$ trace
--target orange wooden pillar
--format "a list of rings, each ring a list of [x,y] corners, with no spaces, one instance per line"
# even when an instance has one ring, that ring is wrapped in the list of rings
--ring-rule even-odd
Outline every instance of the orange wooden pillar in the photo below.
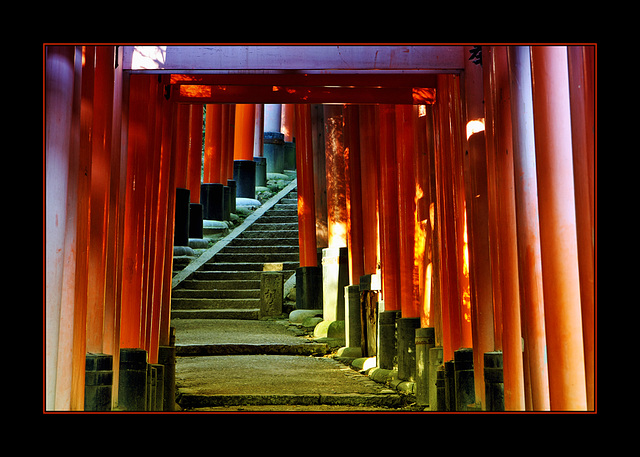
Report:
[[[439,233],[441,259],[440,273],[443,333],[443,360],[452,360],[454,351],[463,346],[460,312],[461,299],[458,287],[458,274],[456,246],[455,194],[452,158],[454,151],[451,127],[453,121],[451,111],[451,87],[449,81],[450,75],[438,75],[437,83],[436,118],[438,134],[437,139],[437,148],[435,158],[436,172],[437,208],[436,225],[440,227]]]
[[[255,104],[255,115],[254,138],[254,144],[253,157],[263,157],[264,141],[264,104]],[[295,113],[293,113],[294,118],[295,120]]]
[[[161,291],[158,287],[158,271],[162,269],[162,265],[164,261],[164,238],[160,238],[158,228],[161,221],[158,217],[162,200],[160,179],[162,124],[162,106],[163,101],[161,84],[156,84],[157,78],[152,85],[150,95],[149,130],[152,148],[152,152],[147,163],[147,181],[148,191],[147,202],[148,226],[146,230],[148,237],[147,247],[148,251],[148,269],[145,276],[146,284],[146,304],[144,320],[144,349],[148,351],[148,363],[157,363],[159,328],[159,313],[161,304],[160,295]],[[185,150],[188,152],[188,131]],[[185,184],[187,167],[185,165]]]
[[[281,125],[280,132],[284,134],[284,142],[292,142],[294,138],[295,134],[295,104],[281,104]]]
[[[71,387],[70,409],[76,411],[82,411],[84,407],[85,375],[86,361],[86,321],[87,291],[88,249],[91,176],[91,132],[93,105],[93,89],[95,50],[95,46],[81,46],[80,56],[76,56],[76,69],[80,66],[81,85],[80,94],[81,100],[79,125],[80,129],[78,174],[77,201],[77,246],[75,272],[74,316],[73,335],[73,375]],[[80,74],[76,71],[76,78]],[[68,216],[69,221],[74,220]]]
[[[552,410],[585,410],[587,406],[578,257],[578,249],[576,235],[576,208],[575,199],[567,50],[564,46],[534,46],[531,50],[533,100],[539,204],[540,234],[547,347],[549,370],[550,405]]]
[[[246,160],[251,161],[253,160],[255,117],[255,105],[251,104],[236,104],[235,119],[234,142],[234,152],[233,156],[234,160]]]
[[[594,410],[595,394],[594,380],[595,366],[594,341],[595,311],[594,302],[594,253],[592,241],[593,230],[590,197],[594,185],[590,180],[593,170],[589,170],[589,163],[593,163],[593,140],[587,132],[593,124],[593,106],[588,107],[592,102],[593,93],[587,94],[587,86],[585,82],[593,72],[593,67],[587,65],[584,55],[586,46],[569,46],[568,51],[572,136],[576,216],[577,240],[580,282],[582,318],[587,394],[587,406],[589,410]]]
[[[226,186],[228,177],[228,164],[230,160],[233,161],[233,149],[229,147],[230,119],[232,118],[231,109],[232,105],[224,104],[221,111],[221,123],[220,132],[221,136],[220,145],[220,183]]]
[[[379,222],[379,196],[380,182],[379,169],[381,165],[378,146],[378,132],[376,114],[377,107],[370,105],[360,105],[358,110],[360,147],[360,170],[362,213],[363,274],[375,274],[379,267],[379,235],[380,231]],[[392,298],[391,303],[395,303]]]
[[[251,104],[237,104],[236,109],[235,120],[233,164],[230,179],[235,180],[236,186],[236,197],[251,198],[255,198],[255,172],[256,162],[253,161],[254,148],[255,116],[255,105]]]
[[[202,164],[202,134],[203,112],[203,106],[198,104],[189,105],[190,112],[189,148],[187,170],[187,187],[190,191],[190,203],[200,203],[200,188]]]
[[[466,188],[466,195],[469,259],[469,270],[471,286],[471,304],[476,400],[480,400],[482,406],[485,407],[484,362],[484,353],[494,351],[494,327],[490,255],[488,225],[488,206],[484,111],[483,100],[482,67],[467,60],[465,66],[466,133],[468,153],[468,178],[465,182]],[[470,47],[465,47],[465,56]]]
[[[121,348],[142,348],[141,334],[142,320],[142,304],[143,300],[142,285],[143,266],[145,262],[144,253],[145,169],[147,161],[149,142],[147,131],[147,106],[149,102],[149,87],[151,83],[151,77],[147,75],[135,75],[130,77],[129,115],[127,165],[126,197],[125,202],[125,218],[123,256],[123,271],[120,344]]]
[[[399,248],[398,199],[398,163],[396,157],[395,126],[395,112],[394,105],[380,105],[379,109],[380,159],[380,179],[379,184],[380,224],[382,287],[385,311],[394,311],[401,310]]]
[[[363,232],[361,179],[360,148],[359,111],[358,105],[344,105],[344,152],[346,183],[347,234],[349,253],[349,272],[350,284],[354,285],[360,283],[360,276],[364,275]]]
[[[216,104],[206,104],[205,129],[205,151],[204,158],[203,183],[221,183],[222,141],[222,113],[224,105]]]
[[[395,105],[395,134],[398,177],[397,183],[398,189],[398,231],[399,249],[398,254],[400,279],[399,283],[400,303],[403,318],[412,318],[419,317],[418,294],[419,289],[417,269],[414,260],[415,220],[415,161],[413,105]]]
[[[520,301],[518,271],[513,155],[508,69],[506,47],[496,46],[493,53],[496,78],[495,85],[492,89],[497,95],[497,103],[494,107],[495,118],[495,145],[496,186],[498,205],[499,250],[501,274],[502,298],[504,381],[504,401],[506,410],[525,410],[521,322],[520,315]]]
[[[190,131],[190,105],[186,104],[179,104],[178,108],[175,131],[176,135],[175,145],[177,156],[179,159],[176,163],[176,188],[187,188],[187,171],[189,151]]]
[[[495,86],[495,67],[492,63],[493,57],[493,47],[487,45],[483,50],[483,78],[485,121],[486,174],[487,178],[489,236],[490,255],[493,303],[495,350],[501,351],[503,347],[502,338],[502,303],[500,257],[498,248],[499,228],[497,215],[498,208],[496,186],[495,149],[496,93],[490,89]]]
[[[328,247],[347,247],[347,242],[346,178],[345,170],[342,105],[324,105],[325,157],[327,192]]]
[[[549,409],[549,397],[548,374],[546,359],[546,341],[544,325],[544,308],[542,292],[542,279],[538,209],[538,191],[535,162],[535,143],[533,127],[533,113],[531,87],[530,55],[528,46],[510,46],[508,52],[511,88],[511,112],[513,131],[513,147],[516,202],[516,214],[518,249],[518,264],[520,275],[520,292],[522,315],[522,325],[525,350],[525,373],[529,373],[529,389],[525,390],[527,408],[539,411]]]
[[[418,277],[417,281],[418,289],[418,304],[422,328],[433,327],[430,322],[431,276],[431,232],[429,218],[430,191],[429,186],[429,155],[431,136],[427,134],[427,105],[415,105],[414,110],[415,134],[414,138],[415,148],[415,211],[414,259]]]
[[[313,267],[317,266],[315,207],[313,168],[313,159],[310,106],[306,104],[300,104],[295,106],[296,114],[296,133],[297,145],[296,149],[298,193],[298,215],[299,239],[300,267]]]
[[[174,123],[178,105],[162,101],[162,126],[160,159],[161,163],[161,188],[162,202],[159,202],[158,213],[159,229],[162,230],[164,216],[164,237],[158,240],[164,243],[164,257],[161,268],[158,272],[161,276],[157,279],[161,286],[158,346],[170,346],[170,326],[172,271],[175,210],[175,167],[176,155],[173,146],[173,137],[175,133],[173,129]]]
[[[92,141],[92,164],[90,226],[89,247],[87,317],[87,352],[103,353],[103,341],[108,336],[104,334],[106,319],[113,319],[112,308],[110,314],[105,314],[106,251],[109,226],[108,218],[111,153],[111,138],[113,95],[113,47],[97,46],[96,52],[93,106],[101,108],[93,110]]]
[[[226,162],[223,163],[223,167],[226,167],[225,173],[226,179],[223,184],[227,185],[226,180],[233,180],[233,173],[235,146],[235,138],[236,116],[237,105],[232,103],[229,107],[229,114],[227,128],[227,146],[228,150],[227,151]]]
[[[145,184],[144,219],[144,261],[142,283],[143,294],[142,303],[141,348],[148,352],[148,359],[151,363],[158,354],[154,350],[155,335],[157,331],[156,316],[158,304],[154,297],[154,285],[156,266],[156,252],[159,240],[155,239],[155,235],[157,224],[157,212],[160,146],[161,124],[161,116],[158,81],[157,77],[152,79],[149,89],[147,108],[147,123],[148,153],[144,167]],[[186,154],[188,150],[188,107],[186,107],[186,118],[182,126],[184,130],[182,147],[185,155],[185,162],[182,168],[184,188],[186,184]]]
[[[69,251],[65,249],[65,240],[67,236],[67,203],[69,188],[69,166],[74,141],[71,128],[74,108],[74,80],[76,51],[74,47],[66,46],[47,46],[45,53],[45,120],[45,172],[46,184],[43,190],[43,196],[46,200],[45,215],[45,227],[47,239],[45,249],[45,360],[45,406],[47,410],[68,409],[67,396],[58,390],[58,381],[70,368],[60,356],[60,351],[73,336],[73,323],[61,326],[67,313],[62,299],[65,282],[65,265]],[[76,229],[70,225],[69,233]]]
[[[450,113],[451,119],[450,123],[452,154],[451,152],[454,193],[457,276],[459,300],[458,310],[460,318],[461,338],[462,347],[468,348],[472,347],[469,277],[467,252],[469,248],[464,246],[467,242],[467,218],[464,175],[464,160],[463,137],[465,133],[463,126],[463,121],[460,79],[459,75],[450,75],[449,80],[451,103]]]

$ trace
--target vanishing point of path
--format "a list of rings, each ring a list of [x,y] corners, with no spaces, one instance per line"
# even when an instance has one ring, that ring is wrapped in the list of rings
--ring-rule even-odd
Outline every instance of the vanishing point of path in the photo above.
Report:
[[[401,407],[402,397],[395,392],[331,358],[329,346],[298,335],[289,328],[287,314],[275,319],[258,319],[260,273],[264,263],[281,262],[287,279],[298,265],[296,196],[293,184],[264,205],[266,210],[221,250],[200,267],[191,277],[174,290],[172,305],[172,325],[176,330],[176,384],[179,406],[185,411],[391,411]]]

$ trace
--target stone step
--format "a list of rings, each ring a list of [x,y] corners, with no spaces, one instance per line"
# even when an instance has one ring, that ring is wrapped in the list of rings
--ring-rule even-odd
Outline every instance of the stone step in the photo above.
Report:
[[[299,253],[299,248],[298,244],[294,245],[260,245],[256,242],[255,245],[233,246],[227,246],[219,252],[221,253],[228,254],[259,253],[276,253],[280,254],[289,253]]]
[[[299,253],[272,253],[274,252],[266,253],[224,253],[220,252],[213,257],[208,263],[222,263],[245,264],[274,263],[272,262],[299,262]]]
[[[258,307],[254,309],[214,309],[178,310],[172,310],[171,315],[171,319],[228,319],[251,320],[258,320],[260,311]]]
[[[218,291],[230,289],[240,289],[244,288],[249,289],[260,289],[260,279],[236,279],[218,280],[214,279],[210,280],[194,280],[190,279],[184,281],[180,284],[181,288],[172,291],[172,296],[176,296],[176,292],[184,290],[194,291],[197,290],[213,290]],[[254,275],[254,273],[241,272],[244,277],[249,274]],[[213,274],[217,272],[209,272]]]
[[[293,210],[297,211],[297,201],[295,204],[283,203],[279,203],[275,205],[274,205],[273,209],[278,210]]]
[[[200,282],[219,281],[230,281],[255,280],[260,281],[262,269],[253,271],[247,270],[241,271],[233,269],[235,270],[203,270],[201,269],[195,272],[192,276],[193,279]],[[202,267],[211,266],[220,267],[222,264],[206,264]]]
[[[292,209],[277,209],[274,207],[266,212],[263,216],[288,216],[297,217],[297,207]]]
[[[359,394],[355,393],[339,394],[241,394],[203,394],[187,389],[180,389],[179,403],[181,407],[187,409],[237,406],[284,405],[313,406],[311,405],[352,406],[363,408],[369,407],[392,408],[400,408],[403,404],[402,396],[395,394]]]
[[[297,221],[294,223],[266,223],[256,222],[247,228],[244,233],[256,231],[264,232],[279,231],[298,231],[298,225]]]
[[[234,299],[228,298],[172,298],[171,303],[172,310],[222,310],[226,309],[243,310],[257,308],[260,306],[260,298],[238,298]]]
[[[297,197],[293,198],[293,197],[288,196],[280,200],[278,204],[296,205],[297,207],[298,200],[297,202]]]
[[[253,283],[258,282],[257,288],[223,289],[179,289],[172,291],[172,300],[186,298],[190,299],[195,298],[220,299],[247,299],[260,298],[260,286],[259,281],[245,281]]]
[[[260,246],[264,247],[267,246],[285,246],[290,247],[295,246],[299,246],[299,242],[297,237],[293,238],[244,238],[238,237],[233,240],[228,246]]]
[[[225,343],[203,344],[176,344],[176,355],[180,357],[189,356],[213,356],[236,355],[304,355],[308,356],[319,355],[324,355],[331,352],[330,346],[324,343],[316,343],[305,342],[298,344],[260,343]]]
[[[243,271],[227,269],[210,270],[204,271],[200,270],[194,273],[192,278],[199,281],[226,280],[233,281],[246,280],[255,280],[259,281],[262,273],[263,264],[254,264],[260,267],[253,270],[245,270]],[[295,269],[298,265],[298,262],[292,263],[289,262],[285,264],[283,272],[285,281],[292,275],[295,273]],[[202,267],[220,267],[229,264],[206,264]],[[235,267],[241,266],[241,264],[231,264]]]
[[[281,224],[279,223],[290,224],[297,224],[298,220],[296,215],[278,215],[264,214],[259,220],[260,223],[274,223]]]
[[[265,238],[294,239],[298,240],[298,229],[294,230],[267,230],[269,231],[261,230],[246,230],[240,235],[235,239],[242,238]]]

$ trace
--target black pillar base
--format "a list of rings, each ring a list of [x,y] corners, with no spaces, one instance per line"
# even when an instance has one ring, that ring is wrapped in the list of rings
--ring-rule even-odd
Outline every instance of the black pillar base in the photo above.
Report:
[[[208,220],[224,221],[224,186],[219,183],[201,183],[201,189],[200,200],[203,207],[203,219]]]
[[[323,301],[322,294],[323,290],[322,277],[322,267],[300,267],[296,269],[296,309],[322,309]]]
[[[175,213],[174,246],[188,246],[189,239],[190,205],[190,193],[189,189],[176,188]]]
[[[189,238],[203,238],[203,205],[195,203],[191,203],[190,208]]]
[[[236,183],[236,197],[245,198],[255,198],[255,171],[256,163],[252,160],[234,160],[234,179]]]
[[[120,351],[120,369],[119,378],[118,405],[120,409],[127,411],[146,411],[147,387],[147,353],[145,350],[136,348],[122,348]]]
[[[113,375],[113,356],[105,354],[86,353],[85,387],[84,411],[111,411]]]

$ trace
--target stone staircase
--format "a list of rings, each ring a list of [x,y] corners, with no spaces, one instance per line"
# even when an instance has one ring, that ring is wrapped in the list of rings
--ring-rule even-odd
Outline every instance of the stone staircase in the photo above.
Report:
[[[265,263],[281,263],[285,281],[294,273],[299,264],[297,209],[297,192],[293,190],[267,211],[199,269],[172,291],[172,319],[258,319],[260,304],[260,276]]]

